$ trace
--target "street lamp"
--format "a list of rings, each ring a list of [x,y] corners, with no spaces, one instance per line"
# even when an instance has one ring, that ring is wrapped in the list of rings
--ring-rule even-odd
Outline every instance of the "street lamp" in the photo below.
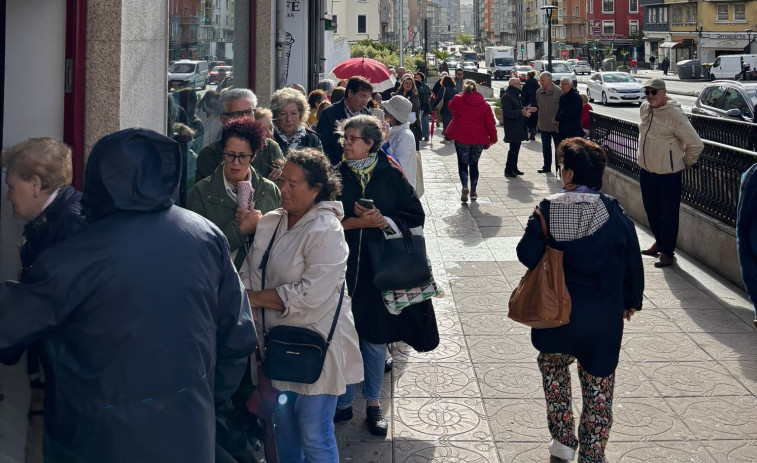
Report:
[[[552,71],[552,45],[551,40],[552,36],[551,31],[551,19],[553,11],[558,9],[557,6],[551,5],[546,5],[539,8],[545,11],[547,17],[548,25],[547,31],[548,51],[548,68],[551,73]]]

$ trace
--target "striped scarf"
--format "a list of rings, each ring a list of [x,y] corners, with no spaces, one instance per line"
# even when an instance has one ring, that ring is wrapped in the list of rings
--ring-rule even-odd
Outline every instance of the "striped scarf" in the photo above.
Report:
[[[371,177],[372,172],[378,163],[378,157],[377,153],[369,153],[367,158],[356,160],[348,160],[343,156],[342,161],[358,176],[363,192],[365,192],[366,187]]]

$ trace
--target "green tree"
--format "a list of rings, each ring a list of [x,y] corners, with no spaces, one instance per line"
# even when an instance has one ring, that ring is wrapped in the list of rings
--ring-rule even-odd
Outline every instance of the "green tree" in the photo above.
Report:
[[[462,34],[462,33],[457,35],[457,43],[462,44],[460,45],[471,46],[473,43],[473,36],[468,34]]]

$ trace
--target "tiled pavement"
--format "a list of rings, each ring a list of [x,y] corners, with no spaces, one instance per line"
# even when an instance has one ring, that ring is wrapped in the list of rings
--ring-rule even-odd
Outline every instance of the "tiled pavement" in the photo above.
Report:
[[[541,143],[525,143],[521,149],[519,167],[527,174],[515,180],[503,177],[506,148],[502,142],[482,154],[478,201],[461,205],[454,146],[435,143],[422,145],[425,181],[426,241],[436,280],[446,288],[446,297],[434,301],[442,341],[434,352],[419,354],[403,344],[394,347],[394,371],[386,374],[381,403],[390,424],[386,440],[369,435],[364,420],[364,402],[356,402],[354,419],[336,426],[342,462],[484,463],[497,462],[547,462],[549,436],[536,356],[526,328],[506,318],[508,296],[526,269],[517,260],[515,249],[529,215],[540,198],[560,190],[561,184],[554,176],[535,173],[541,165]],[[651,258],[645,258],[646,285],[644,307],[626,326],[616,384],[613,425],[607,452],[611,462],[757,462],[757,331],[751,325],[753,313],[743,293],[728,285],[682,254],[677,268],[654,269]],[[574,407],[577,417],[582,403],[574,367]],[[642,247],[652,244],[647,229],[637,228]]]

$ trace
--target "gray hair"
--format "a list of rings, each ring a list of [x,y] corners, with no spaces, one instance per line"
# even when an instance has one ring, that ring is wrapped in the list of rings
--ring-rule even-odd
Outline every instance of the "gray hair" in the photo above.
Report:
[[[560,81],[561,83],[566,82],[570,83],[572,86],[572,81],[569,77],[565,76],[560,79]]]
[[[253,110],[258,106],[258,101],[256,95],[251,90],[243,88],[234,88],[221,93],[219,100],[219,107],[223,110],[220,112],[226,112],[228,109],[227,105],[230,100],[247,99],[250,103]]]
[[[513,77],[509,79],[508,84],[511,86],[516,83],[520,84],[520,79],[516,77]]]
[[[376,153],[383,143],[384,135],[382,129],[382,124],[376,117],[369,115],[357,115],[348,119],[340,121],[337,125],[336,133],[343,137],[346,130],[351,129],[356,129],[360,131],[361,137],[367,142],[372,140],[373,144],[369,150],[370,153]]]
[[[546,77],[551,83],[553,81],[551,72],[547,71],[544,71],[540,73],[539,78],[540,80],[542,77]]]
[[[269,106],[275,118],[278,117],[278,113],[286,106],[292,103],[296,105],[297,109],[300,114],[300,122],[307,120],[309,113],[309,105],[305,96],[299,91],[293,88],[287,87],[276,91],[272,94],[270,104]]]
[[[320,81],[319,81],[317,85],[316,84],[316,89],[325,91],[328,96],[330,97],[333,90],[335,86],[334,82],[330,79],[324,79]]]

